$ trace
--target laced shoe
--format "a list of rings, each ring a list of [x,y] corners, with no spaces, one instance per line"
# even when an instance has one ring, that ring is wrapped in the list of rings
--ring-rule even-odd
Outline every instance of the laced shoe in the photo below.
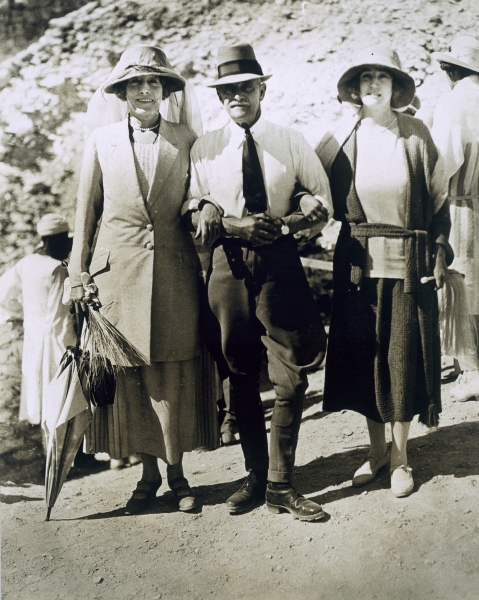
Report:
[[[233,494],[226,502],[226,509],[232,514],[240,514],[251,510],[264,503],[267,481],[267,471],[255,471],[249,473],[238,491]]]
[[[266,491],[266,505],[269,511],[276,514],[283,512],[288,512],[296,519],[302,521],[314,521],[324,518],[324,513],[322,507],[318,504],[306,498],[297,492],[297,491],[292,485],[285,489],[275,487],[274,483],[269,482]]]

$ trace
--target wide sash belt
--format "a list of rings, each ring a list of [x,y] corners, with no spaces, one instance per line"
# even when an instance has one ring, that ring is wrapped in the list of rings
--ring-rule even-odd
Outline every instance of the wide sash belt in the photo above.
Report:
[[[358,224],[351,224],[351,236],[358,240],[364,250],[364,260],[367,258],[368,238],[375,237],[398,238],[404,238],[405,240],[406,275],[404,281],[404,293],[414,293],[417,289],[418,283],[421,277],[428,276],[430,270],[428,246],[428,232],[421,230],[411,230],[393,225],[373,223],[360,223]],[[351,282],[360,287],[364,274],[364,265],[352,264],[351,275]]]
[[[472,194],[460,196],[448,196],[448,200],[453,203],[458,202],[464,200],[479,200],[479,193],[475,193],[477,194]]]

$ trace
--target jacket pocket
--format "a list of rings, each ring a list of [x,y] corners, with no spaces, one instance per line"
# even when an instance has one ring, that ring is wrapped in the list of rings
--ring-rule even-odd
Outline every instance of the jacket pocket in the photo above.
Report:
[[[202,267],[201,266],[201,262],[195,249],[181,249],[182,260],[184,264],[195,271],[200,272]]]
[[[110,251],[106,250],[99,254],[94,256],[92,260],[90,265],[89,272],[92,277],[104,270],[109,269],[109,259]]]

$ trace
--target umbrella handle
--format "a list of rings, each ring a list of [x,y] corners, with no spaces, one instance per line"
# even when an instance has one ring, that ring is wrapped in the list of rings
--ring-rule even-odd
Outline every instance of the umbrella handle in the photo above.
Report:
[[[74,301],[75,313],[75,317],[77,329],[77,338],[74,351],[76,357],[78,355],[80,348],[81,341],[81,337],[85,316],[83,309],[80,301]]]

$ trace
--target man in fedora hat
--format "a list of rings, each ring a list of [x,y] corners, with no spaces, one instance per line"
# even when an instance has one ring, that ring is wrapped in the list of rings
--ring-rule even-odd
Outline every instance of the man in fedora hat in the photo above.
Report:
[[[479,325],[479,41],[471,36],[458,36],[452,43],[448,51],[443,53],[437,52],[432,54],[446,74],[452,90],[439,99],[435,109],[432,133],[435,142],[444,159],[446,175],[449,181],[449,201],[452,224],[450,242],[454,250],[455,258],[451,267],[465,275],[470,313],[474,318],[476,325]],[[460,366],[464,371],[451,393],[456,400],[463,401],[475,396],[479,396],[479,370],[478,347],[470,348],[468,356],[460,359]]]
[[[205,244],[212,244],[212,258],[207,280],[207,299],[202,321],[204,335],[223,375],[229,377],[233,402],[248,476],[240,489],[227,500],[226,507],[232,513],[244,513],[265,501],[272,512],[289,511],[296,519],[315,520],[324,517],[321,506],[301,496],[292,485],[292,474],[308,370],[319,365],[325,355],[326,335],[298,255],[293,233],[326,219],[330,205],[329,185],[320,161],[300,133],[266,121],[261,115],[261,104],[266,92],[266,81],[270,76],[264,74],[249,43],[220,47],[218,54],[218,78],[212,85],[231,119],[227,125],[198,139],[192,150],[192,169],[189,199],[185,204],[183,212]],[[271,423],[270,456],[259,389],[261,365],[265,347],[268,355],[269,376],[275,388],[276,397]],[[289,216],[296,208],[303,212]]]

